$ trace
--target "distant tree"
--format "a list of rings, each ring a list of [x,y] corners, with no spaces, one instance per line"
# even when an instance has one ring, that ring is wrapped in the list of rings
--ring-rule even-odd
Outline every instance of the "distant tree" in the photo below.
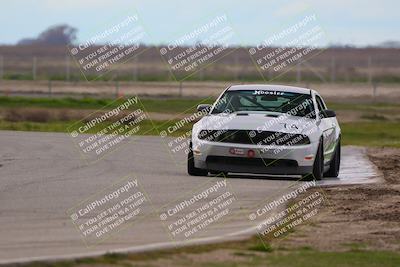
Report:
[[[400,42],[398,41],[393,41],[389,40],[391,41],[386,41],[381,43],[381,44],[378,45],[378,47],[389,48],[400,48]]]
[[[16,44],[21,45],[28,45],[37,43],[37,39],[31,38],[26,38],[22,39]]]
[[[73,43],[76,39],[77,29],[65,24],[63,25],[56,25],[49,28],[43,32],[36,38],[27,38],[23,39],[18,42],[19,45],[40,44],[55,45],[65,45]]]
[[[331,43],[327,45],[329,46],[327,47],[332,48],[344,48],[342,49],[351,48],[357,48],[353,45],[349,44],[333,43]]]

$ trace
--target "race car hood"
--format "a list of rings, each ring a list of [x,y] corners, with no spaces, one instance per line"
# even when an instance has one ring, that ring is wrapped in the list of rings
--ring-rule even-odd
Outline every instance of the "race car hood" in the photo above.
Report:
[[[222,129],[231,130],[246,130],[269,131],[273,131],[289,133],[303,133],[315,127],[315,119],[309,119],[311,118],[292,116],[287,114],[277,113],[254,113],[240,112],[242,113],[223,114],[209,115],[202,118],[195,126],[196,130],[218,130]]]

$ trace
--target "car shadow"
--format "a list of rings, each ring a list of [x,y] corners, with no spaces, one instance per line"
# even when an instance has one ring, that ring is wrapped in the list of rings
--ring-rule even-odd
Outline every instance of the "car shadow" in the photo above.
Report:
[[[214,175],[209,175],[209,177],[216,177],[223,178],[225,177],[229,179],[246,179],[267,180],[271,180],[278,181],[276,180],[289,181],[293,181],[304,182],[311,181],[313,180],[311,175],[307,178],[303,178],[300,176],[280,176],[276,175],[258,174],[245,174],[233,173],[226,176],[222,175],[224,174]],[[332,183],[339,182],[342,180],[339,175],[339,177],[325,177],[321,179],[323,180],[317,181],[319,184]]]
[[[213,175],[209,175],[209,177],[217,177],[221,178],[225,177],[229,179],[248,179],[267,180],[276,180],[295,181],[309,181],[307,180],[300,180],[303,178],[300,176],[282,176],[274,175],[254,174],[246,174],[230,173],[226,176],[222,174]]]

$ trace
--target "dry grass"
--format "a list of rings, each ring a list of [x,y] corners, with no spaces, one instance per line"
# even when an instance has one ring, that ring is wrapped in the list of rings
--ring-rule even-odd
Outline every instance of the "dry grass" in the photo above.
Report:
[[[315,57],[306,58],[308,64],[302,64],[301,73],[303,80],[314,81],[320,81],[320,77],[329,82],[333,76],[338,81],[367,81],[370,71],[374,80],[381,81],[400,81],[400,56],[399,49],[371,48],[331,48],[315,51]],[[44,79],[51,77],[62,79],[66,78],[66,60],[67,50],[65,46],[0,46],[0,53],[4,58],[4,74],[21,76],[22,80],[32,74],[32,58],[37,56],[37,78]],[[248,48],[243,47],[239,48],[229,48],[225,57],[212,64],[197,74],[193,78],[199,80],[262,80],[248,53]],[[134,60],[129,60],[125,63],[118,66],[117,71],[113,71],[109,76],[109,79],[119,78],[125,80],[173,80],[168,67],[162,60],[157,47],[141,47],[140,56]],[[70,60],[70,75],[75,78],[83,78],[78,67]],[[285,80],[297,81],[297,68],[293,68],[282,77]],[[267,79],[278,76],[283,73],[277,72],[263,73]],[[371,60],[371,67],[368,61],[369,56]]]

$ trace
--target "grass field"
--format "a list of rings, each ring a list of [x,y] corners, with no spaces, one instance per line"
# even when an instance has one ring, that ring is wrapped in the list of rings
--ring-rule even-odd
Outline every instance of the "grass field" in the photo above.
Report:
[[[0,108],[34,107],[53,108],[90,109],[100,109],[106,106],[109,108],[117,107],[126,100],[123,99],[106,99],[84,98],[79,99],[73,98],[37,98],[15,97],[8,97],[2,96],[0,99]],[[141,98],[140,101],[148,112],[178,113],[194,111],[197,105],[201,103],[212,103],[214,99],[210,98],[206,99],[169,99]]]
[[[116,107],[125,101],[123,98],[117,99],[76,98],[40,98],[14,97],[0,96],[0,108],[7,108],[30,107],[57,108],[68,108],[91,109],[100,109],[107,105],[110,108]],[[145,106],[146,110],[150,112],[156,112],[179,113],[186,111],[188,113],[194,111],[196,106],[201,103],[212,103],[215,99],[210,97],[211,98],[169,98],[165,99],[157,98],[140,98],[141,103]],[[337,110],[369,111],[384,112],[391,114],[400,112],[400,104],[392,103],[371,103],[367,104],[363,103],[348,103],[332,102],[334,103],[326,103],[330,109]]]
[[[400,114],[400,104],[372,103],[370,104],[328,103],[329,107],[337,111],[350,111],[361,112],[363,120],[361,121],[344,122],[340,123],[342,129],[344,145],[377,146],[383,146],[400,147],[400,124],[398,120],[387,120],[388,116]],[[38,108],[45,108],[49,110],[62,109],[80,109],[97,110],[106,106],[110,109],[121,104],[124,100],[81,98],[83,99],[63,98],[56,99],[50,98],[0,97],[0,109],[14,109],[31,107]],[[201,103],[212,103],[213,99],[167,99],[145,98],[140,100],[147,111],[165,114],[170,114],[174,118],[174,114],[194,112],[197,105]],[[67,132],[67,128],[76,121],[64,120],[62,121],[52,120],[44,122],[26,121],[9,121],[2,119],[0,121],[0,129],[5,130],[30,131],[55,132]],[[168,125],[177,121],[157,120],[150,121],[148,120],[140,124],[142,129],[138,134],[156,135]],[[186,125],[173,135],[180,135],[190,130],[190,125]],[[108,123],[102,123],[99,127],[105,127]],[[98,129],[97,127],[92,129],[93,134]]]
[[[85,125],[82,123],[75,124],[75,121],[54,121],[42,123],[38,122],[29,122],[25,121],[19,122],[14,122],[0,121],[0,129],[3,130],[26,131],[47,132],[68,132],[68,128],[74,123],[74,128]],[[155,121],[145,120],[140,123],[140,130],[136,135],[158,135],[160,131],[165,130],[170,125],[177,121]],[[101,123],[90,129],[87,133],[96,133],[100,130],[105,128],[112,123]],[[191,129],[190,125],[183,127],[173,133],[171,136],[179,136],[185,133]]]
[[[351,249],[341,252],[333,252],[317,251],[307,247],[301,248],[297,250],[290,250],[283,248],[271,249],[273,248],[266,249],[258,245],[254,245],[256,241],[252,240],[244,242],[234,242],[205,246],[189,247],[177,249],[161,251],[130,254],[107,254],[103,256],[94,258],[86,258],[68,261],[52,262],[47,263],[39,262],[30,263],[22,266],[31,267],[45,266],[50,267],[67,267],[92,266],[146,266],[150,267],[167,266],[182,266],[202,267],[206,266],[219,267],[234,267],[238,266],[251,267],[265,266],[274,267],[339,267],[395,267],[400,266],[400,254],[395,252],[381,251],[372,251],[356,249]],[[208,253],[213,252],[221,253],[224,256],[220,258],[214,256],[204,257]]]
[[[343,144],[346,145],[373,146],[381,146],[396,147],[400,147],[400,122],[372,121],[370,122],[360,122],[342,123],[341,126],[343,137]]]

